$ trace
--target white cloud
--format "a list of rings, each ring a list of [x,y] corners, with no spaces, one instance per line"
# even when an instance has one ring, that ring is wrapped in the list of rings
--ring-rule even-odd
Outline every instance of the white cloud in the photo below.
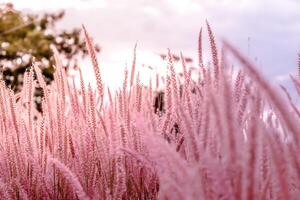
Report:
[[[21,0],[14,0],[9,2],[13,3],[15,5],[16,9],[30,9],[35,11],[44,10],[55,10],[60,9],[79,8],[85,10],[83,9],[98,8],[104,7],[108,4],[106,0],[85,0],[87,1],[81,0],[53,0],[49,1],[39,0],[25,0],[27,1]]]
[[[290,74],[284,74],[280,75],[275,76],[275,78],[274,79],[278,82],[283,82],[291,80],[290,79]]]

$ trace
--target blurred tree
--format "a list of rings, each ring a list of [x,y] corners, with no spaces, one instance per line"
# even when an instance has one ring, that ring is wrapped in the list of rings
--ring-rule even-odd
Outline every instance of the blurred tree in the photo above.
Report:
[[[180,55],[173,54],[171,53],[172,58],[174,62],[179,62],[180,60]],[[158,54],[162,60],[167,60],[167,54],[161,53]],[[193,59],[189,57],[184,57],[185,62],[188,63],[192,63],[193,61]]]
[[[88,53],[83,39],[80,34],[80,28],[75,28],[71,30],[65,30],[59,31],[55,30],[55,27],[59,21],[64,17],[64,12],[52,13],[46,13],[41,15],[29,14],[25,14],[15,10],[12,4],[8,3],[4,4],[0,4],[0,62],[1,78],[5,81],[6,85],[16,92],[21,91],[23,79],[23,74],[27,68],[31,66],[33,60],[39,64],[48,84],[53,80],[54,67],[53,69],[54,59],[50,46],[51,45],[55,45],[63,59],[63,65],[67,71],[67,69],[77,69],[77,59],[86,56]],[[98,53],[100,50],[99,46],[95,46]]]

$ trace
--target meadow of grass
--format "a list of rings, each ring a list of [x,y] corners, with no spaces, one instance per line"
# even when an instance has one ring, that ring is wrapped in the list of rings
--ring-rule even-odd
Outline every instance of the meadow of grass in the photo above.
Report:
[[[0,87],[0,199],[166,199],[170,200],[195,199],[298,199],[300,195],[300,160],[298,155],[300,134],[300,112],[284,86],[276,87],[267,82],[256,69],[255,65],[246,59],[237,49],[224,41],[220,56],[210,26],[207,24],[211,53],[211,67],[207,67],[202,58],[202,30],[199,35],[199,66],[197,81],[192,78],[192,70],[182,61],[183,80],[178,77],[170,51],[168,59],[168,72],[164,75],[160,75],[147,86],[141,84],[135,60],[136,55],[135,48],[131,70],[125,70],[123,86],[120,90],[112,91],[105,87],[101,77],[101,67],[97,61],[94,49],[87,33],[84,29],[87,44],[95,72],[96,89],[86,84],[80,72],[80,87],[76,87],[75,80],[67,77],[62,67],[58,52],[53,49],[56,58],[55,79],[51,85],[46,84],[39,68],[36,64],[25,73],[23,91],[15,95],[1,80]],[[35,109],[34,97],[35,86],[43,88],[42,114]],[[227,59],[228,55],[239,62],[239,72],[235,75]],[[291,76],[296,91],[300,94],[300,78]],[[155,98],[161,89],[164,94],[160,101],[161,106],[154,106]]]

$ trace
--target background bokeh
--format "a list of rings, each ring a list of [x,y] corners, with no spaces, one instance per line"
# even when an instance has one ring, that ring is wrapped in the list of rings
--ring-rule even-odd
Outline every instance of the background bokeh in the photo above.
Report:
[[[210,22],[215,32],[218,41],[225,38],[256,62],[266,77],[284,84],[289,78],[289,74],[297,72],[297,54],[300,49],[300,11],[300,1],[296,0],[170,0],[151,1],[147,0],[131,0],[127,1],[113,0],[54,0],[50,1],[30,0],[13,0],[16,9],[28,12],[39,12],[64,9],[67,13],[60,26],[65,28],[79,26],[84,23],[88,30],[97,43],[101,44],[102,50],[99,56],[105,74],[104,78],[106,82],[114,79],[118,81],[117,77],[123,73],[123,69],[126,64],[130,66],[134,44],[138,41],[138,63],[148,65],[160,67],[160,59],[158,54],[165,52],[168,47],[175,53],[182,51],[187,56],[195,58],[197,51],[197,37],[200,27],[205,25],[206,19]],[[83,70],[87,75],[92,72],[89,61],[82,60]],[[206,48],[205,56],[207,57],[210,49]]]

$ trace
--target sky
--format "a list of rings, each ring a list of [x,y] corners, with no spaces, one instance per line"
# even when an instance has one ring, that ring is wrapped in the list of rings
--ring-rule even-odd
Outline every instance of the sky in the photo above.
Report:
[[[126,64],[130,69],[133,48],[136,42],[138,43],[137,56],[137,61],[140,66],[147,65],[156,66],[156,71],[166,67],[161,63],[158,53],[166,53],[167,47],[177,54],[182,51],[184,55],[194,58],[197,56],[197,39],[200,28],[204,27],[204,35],[205,49],[204,56],[206,60],[210,58],[205,21],[209,21],[215,33],[219,49],[221,45],[220,40],[225,39],[241,50],[244,54],[257,63],[258,68],[267,78],[285,84],[290,74],[297,74],[297,55],[300,51],[300,0],[125,0],[53,0],[49,1],[39,0],[16,0],[10,1],[14,4],[16,9],[32,12],[54,11],[64,9],[67,13],[59,28],[66,28],[79,27],[84,24],[92,37],[102,48],[99,61],[104,72],[104,82],[110,82],[115,81],[119,83]],[[85,59],[82,67],[88,77],[92,72],[91,63]],[[140,67],[142,76],[145,80],[153,72],[149,69]]]

